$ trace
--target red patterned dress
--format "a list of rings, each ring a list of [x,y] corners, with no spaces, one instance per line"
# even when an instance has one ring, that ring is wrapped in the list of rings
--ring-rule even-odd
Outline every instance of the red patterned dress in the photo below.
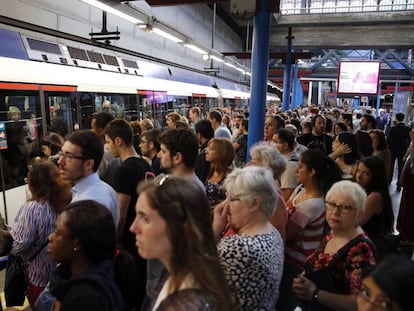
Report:
[[[349,250],[348,254],[342,257],[342,258],[333,269],[332,276],[335,282],[336,288],[340,294],[353,294],[358,292],[361,286],[362,276],[362,270],[370,266],[375,266],[375,260],[374,253],[371,247],[367,242],[362,241],[357,243]],[[305,272],[308,273],[325,268],[326,268],[335,256],[337,254],[333,255],[324,253],[325,245],[333,238],[333,234],[331,231],[324,239],[316,251],[306,259],[305,266]],[[358,236],[367,239],[369,239],[368,235],[364,233]]]

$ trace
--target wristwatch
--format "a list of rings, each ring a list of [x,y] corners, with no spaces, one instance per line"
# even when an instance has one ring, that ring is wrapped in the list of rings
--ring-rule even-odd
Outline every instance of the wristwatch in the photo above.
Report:
[[[312,299],[312,302],[316,303],[320,301],[318,301],[319,295],[319,288],[316,288],[313,293],[312,296],[311,301]]]

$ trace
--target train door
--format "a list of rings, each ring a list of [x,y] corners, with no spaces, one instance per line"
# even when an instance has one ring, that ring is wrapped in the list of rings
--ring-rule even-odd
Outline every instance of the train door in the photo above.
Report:
[[[2,189],[10,189],[24,184],[28,171],[28,165],[32,158],[40,155],[40,139],[43,133],[41,101],[39,89],[39,85],[33,84],[11,83],[0,83],[0,149],[3,175],[1,179],[2,185]]]
[[[47,130],[58,133],[63,137],[74,130],[79,129],[79,122],[76,110],[77,106],[76,87],[56,86],[42,86],[44,95],[46,120]]]
[[[169,103],[167,97],[167,92],[159,91],[138,90],[139,100],[139,108],[141,119],[149,118],[153,122],[156,127],[165,127],[165,118],[168,112],[172,111],[172,103]]]
[[[209,108],[206,94],[199,94],[193,93],[191,99],[191,107],[199,107],[201,111],[202,116],[206,116],[206,115],[208,112]]]

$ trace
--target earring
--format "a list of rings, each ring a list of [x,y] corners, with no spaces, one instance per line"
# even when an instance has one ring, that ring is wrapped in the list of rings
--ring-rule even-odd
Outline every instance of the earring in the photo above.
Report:
[[[73,250],[75,252],[79,251],[80,250],[76,247],[74,247]]]

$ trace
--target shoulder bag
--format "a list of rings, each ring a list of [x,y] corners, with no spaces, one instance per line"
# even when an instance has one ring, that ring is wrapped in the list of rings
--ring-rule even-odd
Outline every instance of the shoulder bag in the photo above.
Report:
[[[26,263],[21,256],[17,256],[9,253],[6,269],[6,273],[4,287],[4,294],[6,302],[6,306],[20,306],[24,304],[25,296],[26,292],[28,288],[28,280],[26,268]],[[49,242],[46,242],[29,258],[27,262],[33,261],[36,257]]]
[[[331,262],[329,263],[327,267],[319,270],[316,270],[310,273],[305,275],[308,279],[314,282],[319,289],[334,293],[345,294],[338,290],[334,279],[332,275],[332,272],[335,266],[349,253],[350,249],[358,243],[362,242],[366,242],[375,251],[375,245],[369,240],[363,237],[359,236],[349,242],[333,257]],[[301,306],[304,311],[327,311],[332,309],[317,302],[307,302]]]

